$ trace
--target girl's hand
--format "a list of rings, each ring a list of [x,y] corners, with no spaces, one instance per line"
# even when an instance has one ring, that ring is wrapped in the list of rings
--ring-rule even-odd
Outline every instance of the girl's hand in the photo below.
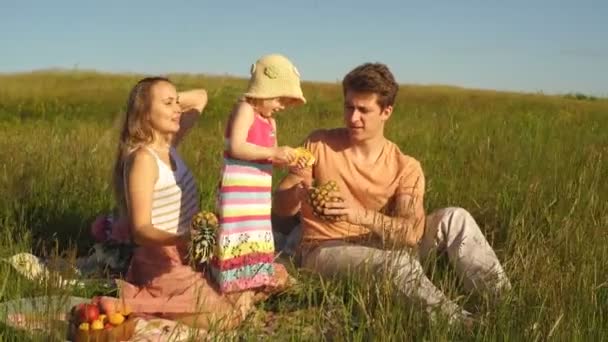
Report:
[[[305,170],[309,168],[307,164],[305,159],[301,157],[296,157],[296,158],[291,164],[290,162],[289,168],[290,172],[298,175]]]
[[[279,147],[275,147],[273,155],[271,159],[273,164],[280,165],[288,165],[292,163],[296,158],[296,154],[295,149],[288,146],[283,146]]]

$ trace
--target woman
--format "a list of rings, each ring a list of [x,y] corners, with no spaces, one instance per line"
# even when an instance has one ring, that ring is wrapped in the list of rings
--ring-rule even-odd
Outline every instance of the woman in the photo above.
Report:
[[[241,322],[255,301],[265,298],[268,293],[249,291],[228,295],[220,294],[204,274],[193,269],[185,260],[191,217],[199,211],[197,190],[192,174],[176,151],[176,147],[196,121],[206,104],[207,96],[205,90],[192,90],[178,93],[172,83],[166,78],[153,77],[140,80],[131,91],[128,101],[125,121],[121,132],[117,158],[114,169],[114,189],[122,221],[128,222],[131,241],[136,245],[125,281],[118,280],[120,298],[101,297],[100,303],[107,313],[126,310],[138,313],[152,314],[201,328],[208,328],[210,324],[218,324],[218,328],[230,328]],[[283,267],[277,276],[277,288],[283,285],[288,275]]]

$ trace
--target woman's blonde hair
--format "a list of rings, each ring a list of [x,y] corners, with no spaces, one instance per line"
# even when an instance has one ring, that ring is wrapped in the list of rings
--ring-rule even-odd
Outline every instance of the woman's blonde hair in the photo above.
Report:
[[[126,106],[126,112],[120,133],[115,164],[113,172],[113,186],[117,207],[121,215],[126,213],[127,209],[126,202],[124,176],[126,160],[129,155],[138,148],[152,142],[154,138],[154,131],[150,124],[149,120],[152,103],[152,90],[155,84],[162,82],[172,83],[169,79],[162,77],[148,77],[140,80],[132,89],[129,95]]]

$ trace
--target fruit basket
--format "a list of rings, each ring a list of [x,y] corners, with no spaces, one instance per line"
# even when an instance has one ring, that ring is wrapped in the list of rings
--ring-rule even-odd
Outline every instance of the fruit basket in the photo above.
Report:
[[[68,338],[72,341],[77,342],[107,342],[122,341],[130,339],[133,334],[135,326],[135,321],[130,313],[115,313],[108,316],[100,309],[98,305],[91,303],[86,304],[82,303],[73,307],[70,314]]]

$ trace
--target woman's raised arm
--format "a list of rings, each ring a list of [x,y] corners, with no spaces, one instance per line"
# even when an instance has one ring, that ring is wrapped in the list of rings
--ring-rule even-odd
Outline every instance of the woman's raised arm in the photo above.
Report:
[[[178,94],[179,102],[182,112],[180,123],[180,128],[173,140],[173,145],[176,146],[180,143],[183,138],[194,125],[207,104],[208,99],[206,90],[202,89],[193,89],[187,91],[179,92]]]

